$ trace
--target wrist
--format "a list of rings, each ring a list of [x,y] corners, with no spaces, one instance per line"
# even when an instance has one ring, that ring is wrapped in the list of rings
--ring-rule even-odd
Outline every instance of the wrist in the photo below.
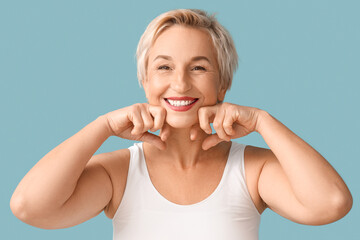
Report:
[[[259,109],[257,113],[257,120],[255,128],[255,131],[261,134],[263,126],[264,126],[264,122],[268,120],[271,115],[267,112],[264,110]]]
[[[99,122],[103,127],[103,129],[104,129],[107,136],[108,137],[115,135],[111,128],[109,124],[108,117],[107,119],[106,115],[102,115],[98,117],[95,121]]]

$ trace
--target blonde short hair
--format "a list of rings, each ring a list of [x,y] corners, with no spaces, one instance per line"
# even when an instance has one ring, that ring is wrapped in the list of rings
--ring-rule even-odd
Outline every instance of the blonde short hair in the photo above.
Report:
[[[206,30],[212,38],[214,46],[216,50],[219,69],[220,81],[220,85],[221,89],[230,89],[234,72],[235,72],[238,66],[238,57],[233,40],[230,34],[217,20],[214,14],[210,15],[205,11],[197,9],[176,9],[164,13],[152,20],[141,37],[136,51],[137,65],[137,76],[141,87],[142,80],[145,80],[146,73],[148,62],[148,57],[149,51],[159,34],[167,28],[177,24],[197,28],[201,28]]]

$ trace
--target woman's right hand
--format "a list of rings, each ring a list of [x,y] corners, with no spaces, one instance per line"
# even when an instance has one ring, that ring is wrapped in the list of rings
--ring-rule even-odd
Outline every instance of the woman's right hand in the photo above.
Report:
[[[165,149],[165,142],[158,136],[147,131],[157,132],[155,131],[162,129],[164,124],[166,115],[166,111],[163,107],[159,106],[150,105],[146,103],[138,103],[133,105],[120,109],[113,111],[103,115],[107,120],[109,128],[113,136],[117,136],[125,139],[148,142],[148,143],[152,144],[161,150]]]

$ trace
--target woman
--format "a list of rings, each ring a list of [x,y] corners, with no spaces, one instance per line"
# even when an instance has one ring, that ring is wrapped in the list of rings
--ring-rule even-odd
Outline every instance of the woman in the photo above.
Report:
[[[49,229],[70,227],[86,221],[104,211],[107,216],[113,220],[115,239],[257,239],[261,213],[268,207],[284,217],[301,224],[318,225],[334,222],[347,214],[352,206],[352,196],[342,178],[320,154],[281,123],[264,110],[223,102],[226,91],[230,88],[233,74],[237,66],[237,54],[231,37],[224,27],[212,16],[208,16],[204,11],[180,9],[167,12],[159,16],[151,22],[140,40],[137,52],[138,62],[138,78],[144,88],[148,103],[140,103],[102,115],[48,153],[29,171],[16,188],[10,203],[12,211],[19,219],[33,226]],[[130,148],[94,155],[97,150],[110,135],[140,141]],[[248,146],[230,141],[246,135],[258,131],[271,149]],[[159,136],[149,133],[160,130]],[[209,123],[213,123],[214,134]]]

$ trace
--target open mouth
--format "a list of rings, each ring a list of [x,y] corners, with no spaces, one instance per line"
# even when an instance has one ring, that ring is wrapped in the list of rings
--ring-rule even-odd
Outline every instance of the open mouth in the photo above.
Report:
[[[199,99],[198,98],[184,97],[173,97],[169,98],[164,98],[165,101],[170,108],[176,111],[186,111],[190,109]]]

